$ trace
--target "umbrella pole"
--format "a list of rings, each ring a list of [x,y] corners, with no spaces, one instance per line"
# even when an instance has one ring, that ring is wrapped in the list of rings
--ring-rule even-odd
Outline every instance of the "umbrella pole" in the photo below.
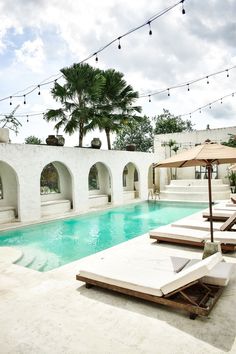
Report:
[[[212,211],[212,194],[211,181],[212,167],[211,165],[207,165],[208,177],[208,185],[209,201],[209,209],[210,219],[209,217],[210,224],[210,228],[211,242],[214,242],[213,235],[213,228]]]

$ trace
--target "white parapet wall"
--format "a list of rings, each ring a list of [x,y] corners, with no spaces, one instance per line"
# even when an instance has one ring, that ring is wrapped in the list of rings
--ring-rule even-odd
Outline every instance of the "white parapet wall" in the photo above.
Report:
[[[124,203],[123,173],[125,166],[129,166],[127,176],[127,185],[130,190],[131,184],[139,200],[147,200],[148,192],[149,178],[149,172],[153,163],[157,161],[155,154],[149,153],[109,150],[102,150],[87,148],[49,146],[44,145],[7,144],[3,143],[0,146],[0,176],[2,183],[2,196],[0,193],[0,207],[11,207],[11,216],[13,211],[20,221],[31,221],[40,220],[41,217],[60,213],[68,212],[69,209],[76,213],[89,211],[90,207],[94,207],[107,204],[109,198],[111,205],[118,205]],[[60,192],[55,194],[40,195],[40,177],[44,167],[51,163],[57,168],[60,180]],[[100,190],[96,192],[89,191],[88,182],[88,178],[89,172],[92,166],[98,163],[106,168],[109,174],[109,178],[101,173]],[[137,184],[134,178],[134,169],[136,169],[138,177],[138,191],[136,190]],[[99,193],[104,196],[91,196]]]

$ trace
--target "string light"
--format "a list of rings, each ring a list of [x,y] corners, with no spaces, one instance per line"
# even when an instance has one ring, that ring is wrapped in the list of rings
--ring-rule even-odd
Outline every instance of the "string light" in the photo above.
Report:
[[[227,74],[227,77],[229,77],[229,73],[227,68],[226,70]]]
[[[161,94],[167,92],[168,96],[169,96],[170,89],[171,90],[190,86],[198,82],[200,82],[204,80],[207,80],[207,84],[209,84],[209,78],[215,76],[216,76],[225,72],[228,72],[236,68],[236,65],[229,68],[216,72],[209,74],[206,76],[200,77],[187,82],[182,83],[171,86],[172,87],[165,88],[155,92],[150,92],[139,96],[139,98],[144,98],[150,96],[148,95],[153,96]]]
[[[23,95],[24,99],[24,102],[22,103],[26,104],[26,95]]]
[[[121,46],[120,41],[121,37],[118,37],[119,44],[118,45],[118,49],[121,49]]]
[[[29,122],[29,117],[28,119],[29,116],[27,114],[27,122]]]
[[[187,90],[190,91],[189,84],[187,84]]]
[[[151,36],[152,35],[151,22],[150,21],[148,22],[149,28],[149,35]]]
[[[149,95],[149,102],[151,102],[151,97]]]
[[[170,95],[170,89],[169,88],[167,89],[168,95],[169,97]]]
[[[12,96],[10,96],[10,105],[12,105]]]
[[[95,61],[98,62],[98,57],[96,52],[95,55]]]
[[[184,0],[182,2],[182,14],[184,15],[186,13],[184,7]]]
[[[173,9],[181,3],[183,7],[183,4],[184,0],[181,0],[176,3],[155,14],[144,23],[130,30],[117,38],[114,39],[110,42],[106,44],[94,53],[90,55],[86,58],[79,62],[78,63],[78,64],[82,64],[90,59],[95,56],[95,61],[98,61],[97,56],[97,54],[103,51],[113,44],[114,42],[119,41],[118,48],[121,49],[120,40],[122,38],[129,35],[134,32],[137,31],[148,24],[150,24]],[[27,92],[23,95],[24,94],[20,95],[16,94],[10,96],[15,97],[22,97],[27,96],[37,89],[38,85],[34,86],[29,86],[33,88]],[[39,85],[41,86],[45,85],[49,85],[55,81],[53,80],[52,80],[44,82],[45,80]],[[59,73],[57,75],[57,80],[61,79],[64,76]],[[0,102],[10,98],[9,97],[0,98]],[[26,89],[21,91],[22,92],[26,91]]]
[[[38,85],[38,95],[41,95],[40,89],[40,85]]]
[[[183,114],[177,116],[182,117],[189,116],[191,113],[191,115],[197,112],[202,113],[202,110],[208,107],[210,110],[212,107],[212,105],[216,104],[218,102],[223,103],[223,100],[229,97],[235,97],[236,92],[231,92],[233,93],[228,94],[213,101],[204,105],[204,106],[198,108],[190,112]]]

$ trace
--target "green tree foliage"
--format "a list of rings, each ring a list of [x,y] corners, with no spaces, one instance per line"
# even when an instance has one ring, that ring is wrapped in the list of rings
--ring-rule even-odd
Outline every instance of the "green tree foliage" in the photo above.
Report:
[[[232,147],[236,147],[236,136],[233,134],[229,134],[230,137],[229,138],[227,142],[224,142],[221,144],[227,146]]]
[[[34,144],[38,145],[42,144],[42,140],[39,138],[35,136],[30,136],[26,138],[25,139],[25,144]]]
[[[79,146],[82,147],[84,136],[86,132],[86,126],[94,115],[97,104],[101,95],[102,89],[105,83],[105,80],[100,70],[92,67],[88,64],[74,64],[70,67],[61,69],[65,82],[64,86],[56,82],[51,92],[54,98],[61,103],[61,108],[57,109],[51,109],[44,115],[44,119],[48,121],[53,121],[57,122],[54,128],[58,131],[61,127],[64,127],[64,131],[72,135],[74,132],[79,131]]]
[[[163,114],[159,115],[156,117],[154,117],[155,126],[154,127],[154,134],[162,134],[175,133],[187,131],[192,131],[193,129],[193,125],[191,121],[189,120],[184,120],[180,117],[172,115],[169,111],[164,109]]]
[[[142,119],[135,114],[141,112],[141,107],[133,105],[138,97],[138,92],[133,90],[132,86],[128,85],[124,79],[124,75],[121,73],[113,69],[109,69],[101,72],[104,79],[104,85],[102,88],[99,103],[96,107],[95,115],[86,128],[87,131],[98,128],[102,131],[104,130],[106,134],[108,149],[111,150],[111,143],[110,136],[112,132],[119,132],[123,126],[128,126]]]
[[[145,115],[140,122],[134,122],[130,125],[123,126],[121,130],[117,133],[116,138],[113,144],[113,148],[120,150],[125,150],[126,146],[131,143],[135,144],[138,151],[148,152],[152,151],[153,145],[153,128],[150,119]]]

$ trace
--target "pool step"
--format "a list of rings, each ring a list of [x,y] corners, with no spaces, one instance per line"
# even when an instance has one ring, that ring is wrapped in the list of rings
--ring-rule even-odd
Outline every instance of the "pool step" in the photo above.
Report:
[[[31,269],[37,270],[38,271],[42,271],[42,270],[46,265],[48,261],[47,256],[46,258],[44,254],[38,253],[40,254],[37,254],[33,262],[28,266],[27,267]]]
[[[26,250],[22,249],[22,256],[15,264],[25,267],[29,267],[35,260],[36,256],[33,255],[26,252],[24,251]]]

